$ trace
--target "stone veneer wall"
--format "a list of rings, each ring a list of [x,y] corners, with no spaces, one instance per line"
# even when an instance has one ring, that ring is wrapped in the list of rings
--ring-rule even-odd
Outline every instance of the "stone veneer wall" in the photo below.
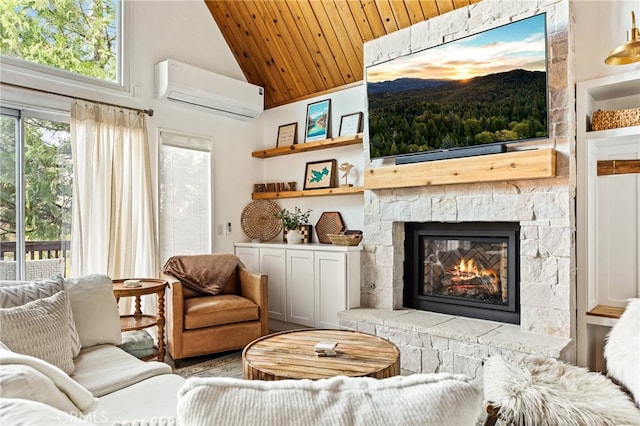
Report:
[[[575,354],[568,347],[575,334],[575,214],[574,105],[573,80],[570,74],[569,0],[516,1],[485,0],[470,6],[424,22],[365,44],[365,67],[540,13],[547,13],[549,105],[550,139],[520,144],[513,149],[554,148],[558,152],[557,178],[537,180],[517,180],[493,183],[465,184],[383,190],[365,190],[364,247],[362,266],[361,305],[364,309],[343,315],[342,327],[362,329],[390,337],[403,347],[403,356],[415,348],[434,350],[433,338],[451,338],[441,317],[434,322],[434,314],[418,313],[421,321],[439,325],[435,335],[426,333],[435,329],[408,323],[407,309],[401,312],[403,295],[404,222],[429,222],[512,221],[521,223],[521,283],[521,326],[517,329],[509,328],[511,349],[523,352],[536,352],[537,344],[527,347],[517,341],[529,338],[538,340],[546,335],[558,351],[548,355],[572,359]],[[457,340],[478,346],[484,332],[473,331]],[[475,346],[469,350],[478,358],[497,350],[479,350]],[[487,330],[507,329],[498,324],[483,321]],[[404,362],[403,367],[415,371],[429,371],[414,365]],[[385,166],[384,161],[375,160],[368,167]],[[454,336],[464,336],[456,330]],[[431,336],[425,344],[424,336]],[[420,328],[425,334],[415,333]]]

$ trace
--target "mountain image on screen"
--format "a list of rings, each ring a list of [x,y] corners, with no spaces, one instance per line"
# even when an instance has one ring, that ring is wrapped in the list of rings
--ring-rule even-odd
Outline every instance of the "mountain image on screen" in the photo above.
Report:
[[[405,78],[377,83],[368,83],[367,88],[369,107],[370,156],[373,158],[478,145],[496,142],[503,142],[547,137],[547,92],[546,72],[516,70],[459,81]]]

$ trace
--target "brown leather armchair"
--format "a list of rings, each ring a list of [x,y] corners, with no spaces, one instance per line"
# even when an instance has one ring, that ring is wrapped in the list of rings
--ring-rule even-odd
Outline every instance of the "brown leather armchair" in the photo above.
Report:
[[[165,299],[166,333],[166,346],[177,368],[181,359],[207,354],[241,349],[255,339],[268,333],[268,275],[253,273],[239,266],[230,277],[219,295],[202,295],[183,285],[181,281],[169,274],[163,274],[163,278],[168,282]]]

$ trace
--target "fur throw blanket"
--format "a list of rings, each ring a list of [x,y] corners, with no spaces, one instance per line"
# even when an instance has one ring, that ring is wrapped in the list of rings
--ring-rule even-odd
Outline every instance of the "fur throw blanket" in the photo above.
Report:
[[[640,405],[640,298],[635,298],[630,300],[624,312],[610,332],[607,337],[604,352],[607,363],[607,374],[626,387],[634,396],[636,404]]]
[[[538,356],[521,356],[512,363],[499,356],[492,356],[484,363],[484,398],[499,407],[500,418],[508,424],[545,426],[560,425],[566,426],[597,425],[640,425],[640,412],[627,393],[602,374],[552,359]]]
[[[244,265],[238,257],[232,254],[204,254],[202,255],[190,255],[174,256],[168,259],[163,268],[163,272],[172,275],[178,279],[186,286],[203,295],[219,295],[226,283],[239,266],[244,268]]]

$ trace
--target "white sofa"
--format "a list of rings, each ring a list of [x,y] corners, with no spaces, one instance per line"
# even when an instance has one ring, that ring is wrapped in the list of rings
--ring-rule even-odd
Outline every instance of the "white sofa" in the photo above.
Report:
[[[66,281],[60,276],[40,282],[24,283],[18,288],[15,282],[0,282],[0,339],[6,346],[0,349],[0,425],[50,425],[65,424],[98,425],[111,424],[139,426],[145,425],[220,426],[264,425],[283,426],[314,423],[337,425],[475,425],[482,410],[481,391],[463,376],[448,374],[420,374],[383,379],[338,377],[316,381],[304,380],[285,380],[274,382],[249,381],[226,378],[193,378],[186,380],[174,374],[167,364],[156,362],[143,362],[116,347],[120,342],[118,311],[113,297],[111,279],[101,274]]]
[[[163,418],[163,422],[175,422],[178,390],[186,380],[172,373],[170,365],[158,362],[144,362],[118,348],[121,338],[118,308],[113,296],[111,279],[103,275],[93,275],[77,279],[65,280],[58,275],[49,279],[30,283],[10,281],[0,282],[0,339],[6,347],[0,349],[0,423],[4,425],[15,424],[45,424],[58,420],[63,424],[73,421],[83,424],[111,424],[136,420]],[[63,290],[67,299],[54,306],[57,301],[51,299]],[[66,318],[60,317],[59,306],[64,306]],[[48,423],[38,422],[38,416],[47,419]],[[63,350],[52,351],[52,347],[58,347]]]

